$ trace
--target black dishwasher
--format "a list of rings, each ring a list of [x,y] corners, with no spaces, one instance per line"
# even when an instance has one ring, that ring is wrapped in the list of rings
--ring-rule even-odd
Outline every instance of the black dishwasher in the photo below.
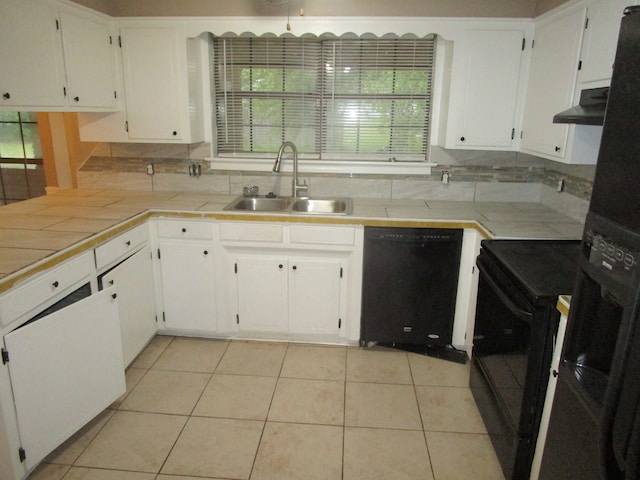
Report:
[[[458,229],[403,228],[386,227],[365,227],[361,327],[361,346],[380,344],[419,351],[421,347],[443,347],[451,344],[463,231]]]

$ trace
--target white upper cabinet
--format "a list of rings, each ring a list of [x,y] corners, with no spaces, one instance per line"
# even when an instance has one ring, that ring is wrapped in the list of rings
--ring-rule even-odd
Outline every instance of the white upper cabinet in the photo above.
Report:
[[[544,18],[536,22],[535,33],[524,111],[521,146],[522,151],[554,160],[565,161],[570,127],[565,124],[553,124],[553,116],[561,111],[568,109],[573,105],[579,58],[586,16],[585,8],[573,8]]]
[[[450,98],[443,146],[447,148],[508,150],[515,148],[516,142],[515,136],[519,94],[521,93],[521,77],[523,58],[523,43],[526,33],[522,28],[501,30],[491,29],[470,29],[465,32],[462,40],[455,42],[452,65]]]
[[[0,5],[0,77],[0,107],[22,108],[29,107],[58,107],[64,105],[65,101],[64,93],[65,79],[63,56],[57,11],[51,6],[39,0],[1,0]]]
[[[166,140],[181,140],[186,133],[187,127],[184,116],[180,111],[180,100],[183,95],[184,86],[179,80],[178,70],[185,67],[179,63],[180,40],[176,29],[169,27],[149,27],[145,28],[121,28],[123,70],[126,95],[126,104],[129,138],[144,141],[161,139]]]
[[[67,74],[67,85],[66,89],[68,104],[72,107],[114,110],[117,105],[117,94],[116,83],[114,46],[109,24],[94,17],[63,11],[60,14],[62,30],[65,66]]]
[[[108,23],[103,17],[63,5],[58,9],[56,4],[40,0],[3,0],[0,4],[0,43],[4,46],[0,51],[0,108],[16,110],[87,111],[116,110],[114,50],[110,43],[110,32]]]
[[[206,44],[201,38],[188,39],[177,26],[154,24],[124,26],[120,30],[120,40],[125,103],[125,111],[109,115],[93,114],[79,114],[80,138],[85,141],[93,141],[179,143],[193,143],[205,140],[202,55]]]
[[[625,7],[638,3],[630,0],[592,0],[587,3],[587,20],[581,56],[581,67],[578,77],[580,88],[590,88],[609,85],[611,78],[621,20]]]

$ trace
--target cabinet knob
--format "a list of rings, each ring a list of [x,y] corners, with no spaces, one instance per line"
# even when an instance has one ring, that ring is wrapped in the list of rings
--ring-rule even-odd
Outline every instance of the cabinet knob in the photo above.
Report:
[[[113,299],[116,299],[117,298],[117,294],[115,293],[114,293],[111,295]]]
[[[183,228],[181,229],[182,233],[186,233],[187,229],[185,228]]]
[[[76,102],[79,102],[79,96],[76,96],[72,99]]]
[[[293,270],[297,270],[297,266],[294,265],[292,268]]]
[[[554,378],[557,377],[558,377],[559,373],[558,371],[554,369],[553,371],[552,369],[552,374]]]
[[[5,92],[3,95],[3,98],[6,99],[10,99],[11,97],[11,96],[9,92]]]
[[[561,149],[559,146],[555,146],[555,152],[559,152]]]
[[[208,255],[208,251],[206,250],[205,249],[203,253],[205,256]]]
[[[59,282],[58,281],[54,281],[52,284],[53,287],[56,288],[59,286]]]
[[[177,136],[177,131],[173,131],[172,134],[173,136]]]
[[[460,136],[460,141],[464,142],[466,139],[463,135],[461,138]]]
[[[126,241],[125,244],[127,247],[131,245],[131,241]]]
[[[282,269],[283,268],[283,264],[279,264],[279,269]]]
[[[114,280],[109,280],[109,285],[114,285]]]

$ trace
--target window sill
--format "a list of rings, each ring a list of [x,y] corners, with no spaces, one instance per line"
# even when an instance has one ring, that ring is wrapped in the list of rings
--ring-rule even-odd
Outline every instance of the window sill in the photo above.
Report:
[[[396,161],[392,162],[370,161],[340,161],[299,160],[298,164],[300,173],[337,174],[358,174],[369,175],[373,174],[408,175],[430,175],[432,167],[437,167],[438,163],[426,162],[408,162]],[[209,158],[211,169],[215,171],[230,171],[267,172],[272,171],[275,160],[261,159],[215,157],[217,158]],[[292,172],[292,162],[288,159],[283,159],[282,172]]]

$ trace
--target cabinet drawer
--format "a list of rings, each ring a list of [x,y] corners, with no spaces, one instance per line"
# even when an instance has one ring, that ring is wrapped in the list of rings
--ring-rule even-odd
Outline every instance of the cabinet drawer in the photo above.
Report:
[[[146,223],[130,230],[110,240],[106,243],[95,248],[96,268],[100,270],[133,252],[140,246],[146,242],[148,237],[148,228]]]
[[[49,271],[22,286],[14,288],[0,298],[0,324],[6,325],[29,312],[37,313],[40,308],[50,305],[82,284],[88,281],[94,270],[92,252],[89,251],[68,262]]]
[[[185,239],[196,239],[209,240],[213,238],[213,226],[212,222],[206,221],[207,222],[185,221],[179,220],[175,221],[161,220],[157,222],[158,235],[162,238]]]
[[[292,225],[290,229],[290,235],[291,243],[314,244],[345,245],[354,245],[355,239],[355,229],[351,227],[315,226]]]
[[[245,241],[250,242],[254,241],[267,242],[283,242],[284,238],[284,226],[276,224],[261,224],[239,223],[222,223],[220,226],[220,236],[222,241]]]

